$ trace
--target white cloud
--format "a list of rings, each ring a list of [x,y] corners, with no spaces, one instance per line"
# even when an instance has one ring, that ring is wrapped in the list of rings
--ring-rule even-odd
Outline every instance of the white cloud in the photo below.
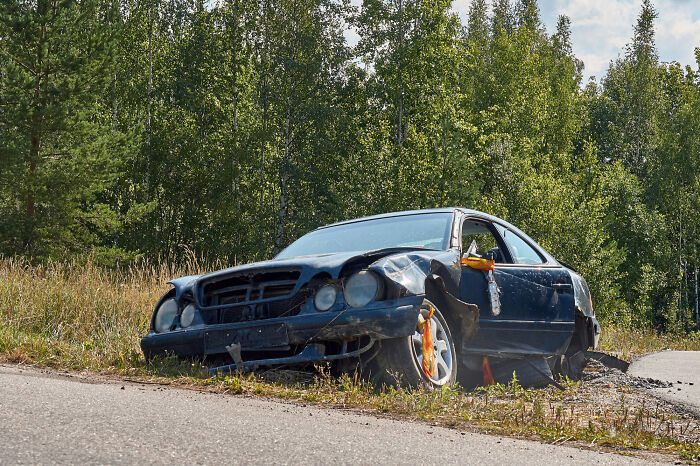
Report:
[[[559,14],[566,14],[571,19],[572,37],[572,46],[575,53],[585,64],[584,75],[586,79],[592,75],[599,79],[606,72],[609,62],[619,56],[632,34],[634,20],[638,9],[634,0],[541,0],[540,5],[542,18],[550,34],[554,31]]]
[[[563,13],[571,18],[572,30],[572,43],[575,54],[585,62],[585,76],[595,75],[598,79],[605,74],[609,62],[624,53],[624,46],[632,40],[634,25],[640,10],[641,0],[541,0],[540,5],[543,21],[551,33],[554,29],[558,15]],[[657,47],[661,61],[678,61],[684,65],[690,64],[697,68],[694,57],[694,47],[700,47],[700,2],[688,0],[657,0],[654,5],[659,14],[655,24]]]
[[[610,61],[623,54],[625,45],[631,41],[635,22],[640,10],[641,0],[539,0],[541,17],[549,33],[554,33],[558,16],[563,13],[570,17],[572,30],[572,44],[574,52],[585,64],[584,76],[586,81],[589,76],[593,75],[600,79],[606,72]],[[656,36],[660,59],[664,61],[678,61],[684,65],[690,64],[697,68],[694,56],[694,47],[700,47],[700,2],[696,0],[656,0],[654,3],[660,17],[656,20]],[[454,0],[453,8],[464,22],[467,17],[471,0]]]
[[[661,60],[666,61],[677,61],[684,65],[693,65],[693,68],[697,68],[694,55],[694,49],[700,46],[700,6],[695,2],[683,2],[667,0],[658,4],[659,16],[656,29],[657,46]]]

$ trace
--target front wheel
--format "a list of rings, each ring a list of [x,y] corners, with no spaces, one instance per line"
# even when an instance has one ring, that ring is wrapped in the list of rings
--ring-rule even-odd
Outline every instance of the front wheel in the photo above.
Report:
[[[395,385],[399,384],[411,386],[427,385],[433,388],[454,384],[457,373],[457,363],[454,342],[449,326],[445,318],[438,308],[426,298],[422,304],[418,315],[414,332],[412,336],[384,340],[380,341],[381,347],[376,356],[369,364],[368,368],[371,379],[376,385]],[[432,352],[434,363],[424,365],[425,356],[430,361]],[[426,335],[425,326],[429,325],[430,335]],[[429,343],[432,339],[432,345],[424,347],[424,343]]]

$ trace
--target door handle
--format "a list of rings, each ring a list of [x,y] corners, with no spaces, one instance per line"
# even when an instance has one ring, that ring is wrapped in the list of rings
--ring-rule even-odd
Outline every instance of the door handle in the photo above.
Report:
[[[552,287],[555,291],[565,293],[569,293],[573,292],[573,287],[571,284],[563,283],[554,283],[556,284],[552,284]]]

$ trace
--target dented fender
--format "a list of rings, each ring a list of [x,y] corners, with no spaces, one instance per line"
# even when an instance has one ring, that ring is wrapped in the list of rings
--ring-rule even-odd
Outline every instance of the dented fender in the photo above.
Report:
[[[453,294],[457,293],[461,272],[460,258],[458,250],[438,251],[428,250],[424,251],[415,251],[389,255],[375,261],[368,268],[384,277],[391,282],[403,288],[408,294],[419,295],[426,293],[426,280],[433,275],[438,275],[445,278],[445,288]]]
[[[455,250],[446,251],[422,251],[388,256],[374,262],[368,269],[377,272],[410,294],[424,295],[446,314],[446,318],[458,326],[453,333],[462,341],[466,341],[472,338],[478,330],[479,314],[479,308],[474,304],[467,303],[457,298],[461,276],[461,268],[459,252]]]
[[[454,332],[462,342],[472,338],[478,330],[479,314],[478,306],[464,302],[457,298],[461,273],[460,255],[458,250],[446,251],[422,251],[386,256],[370,265],[368,269],[378,273],[400,287],[408,293],[418,295],[424,295],[446,314],[446,318],[456,323],[459,331]]]

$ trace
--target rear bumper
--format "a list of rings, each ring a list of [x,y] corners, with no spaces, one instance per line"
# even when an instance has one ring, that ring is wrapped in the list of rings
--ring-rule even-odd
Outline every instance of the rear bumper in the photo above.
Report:
[[[347,308],[343,311],[322,313],[316,312],[289,317],[198,327],[164,333],[156,333],[152,331],[141,340],[141,348],[147,358],[160,354],[171,353],[185,357],[227,353],[227,346],[238,343],[243,351],[286,350],[292,346],[315,342],[348,340],[363,336],[367,336],[374,340],[402,337],[414,333],[420,307],[423,300],[423,296],[414,296],[399,299],[374,303],[364,308]]]

